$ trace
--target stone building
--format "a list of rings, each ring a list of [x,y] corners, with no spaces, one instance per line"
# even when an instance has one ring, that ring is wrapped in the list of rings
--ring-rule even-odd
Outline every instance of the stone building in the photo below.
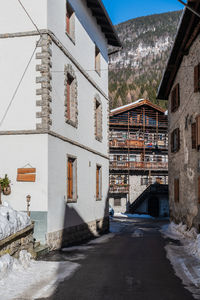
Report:
[[[26,210],[26,195],[31,194],[31,201],[30,206],[32,219],[35,220],[36,237],[53,248],[60,247],[62,243],[70,243],[90,236],[108,228],[108,215],[107,206],[109,165],[108,148],[108,45],[120,47],[120,42],[101,0],[23,0],[23,8],[18,1],[0,1],[0,60],[1,64],[0,73],[0,87],[1,91],[0,112],[0,177],[7,173],[11,183],[12,194],[3,197],[17,210]]]
[[[161,216],[168,213],[168,197],[154,198],[153,203],[154,209],[151,204],[152,202],[149,196],[148,187],[156,182],[160,184],[168,185],[168,151],[167,116],[164,110],[158,106],[153,104],[148,100],[141,99],[127,105],[111,110],[110,117],[110,196],[110,204],[114,209],[115,212],[124,212],[129,210],[129,205],[133,203],[139,199],[142,193],[146,192],[140,203],[140,209],[136,212],[152,214],[156,216]]]
[[[178,30],[172,50],[160,85],[157,98],[168,100],[169,110],[169,191],[170,211],[171,219],[177,223],[182,222],[190,228],[193,226],[199,230],[200,226],[200,212],[199,208],[200,200],[200,155],[199,151],[200,145],[200,36],[199,32],[200,26],[200,18],[188,9],[185,9],[181,18]],[[188,5],[200,13],[200,1],[188,1]]]

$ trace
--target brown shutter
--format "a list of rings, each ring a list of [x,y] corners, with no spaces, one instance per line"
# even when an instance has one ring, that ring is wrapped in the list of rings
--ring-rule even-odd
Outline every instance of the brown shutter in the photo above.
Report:
[[[198,65],[194,67],[194,92],[198,92],[199,88],[199,65]]]
[[[200,203],[200,176],[198,176],[198,203]]]
[[[198,150],[200,146],[200,116],[199,114],[196,118],[196,144]]]
[[[177,141],[177,146],[176,150],[177,152],[180,148],[180,129],[178,128],[176,129],[177,133],[176,135]]]
[[[173,154],[174,150],[174,130],[171,134],[171,151]]]
[[[180,105],[180,97],[179,84],[177,84],[176,87],[176,110]]]
[[[96,170],[96,198],[99,199],[99,167],[97,167]]]
[[[70,99],[71,95],[70,96],[71,92],[70,94],[71,90],[71,81],[68,77],[67,84],[67,119],[70,120],[70,101],[71,103]]]
[[[174,179],[174,200],[175,202],[179,202],[179,179]]]
[[[193,123],[191,126],[191,133],[192,145],[192,149],[196,149],[196,123]]]
[[[68,189],[68,199],[72,199],[73,197],[73,162],[70,158],[68,161],[68,185],[67,183]]]

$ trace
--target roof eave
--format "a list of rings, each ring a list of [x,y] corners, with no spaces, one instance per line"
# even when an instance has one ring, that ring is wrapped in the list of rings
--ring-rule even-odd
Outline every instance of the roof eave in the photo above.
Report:
[[[96,19],[97,20],[97,24],[101,27],[101,29],[105,36],[109,45],[116,47],[122,47],[121,41],[120,40],[107,12],[102,2],[102,0],[86,0],[87,5],[91,10],[93,15]]]

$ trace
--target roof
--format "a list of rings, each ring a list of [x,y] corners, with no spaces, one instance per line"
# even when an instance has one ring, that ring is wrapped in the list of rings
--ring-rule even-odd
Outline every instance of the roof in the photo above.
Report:
[[[147,105],[163,113],[165,113],[165,110],[158,106],[154,104],[149,100],[144,99],[140,99],[138,100],[133,102],[129,104],[119,107],[115,109],[111,110],[110,115],[111,116],[113,116],[121,113],[124,112],[131,110],[131,109],[145,105]]]
[[[101,27],[101,29],[105,36],[107,40],[109,45],[119,47],[123,46],[122,45],[120,41],[116,31],[104,6],[102,2],[102,0],[86,0],[87,5],[91,10],[93,15],[96,19],[97,20],[97,24]]]
[[[181,63],[184,56],[188,54],[191,46],[199,33],[200,29],[200,18],[192,12],[189,9],[185,8],[179,23],[178,29],[172,49],[159,87],[157,95],[157,99],[168,100],[169,94],[173,85],[175,78]],[[188,5],[196,11],[200,12],[200,0],[188,0]]]

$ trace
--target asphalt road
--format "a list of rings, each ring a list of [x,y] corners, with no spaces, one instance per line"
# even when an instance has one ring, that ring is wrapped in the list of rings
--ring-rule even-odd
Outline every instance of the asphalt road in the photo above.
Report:
[[[166,257],[166,253],[164,247],[169,241],[164,239],[161,235],[159,231],[161,223],[149,220],[134,219],[121,222],[117,220],[112,221],[112,229],[115,233],[114,237],[104,242],[82,250],[78,249],[71,252],[61,253],[56,252],[48,256],[46,260],[63,260],[64,255],[66,260],[76,258],[76,262],[80,263],[80,267],[72,277],[59,284],[53,295],[47,299],[56,300],[98,300],[102,299],[111,300],[130,300],[185,300],[194,299],[191,293],[184,288],[180,279],[174,273],[174,271],[169,261]]]

